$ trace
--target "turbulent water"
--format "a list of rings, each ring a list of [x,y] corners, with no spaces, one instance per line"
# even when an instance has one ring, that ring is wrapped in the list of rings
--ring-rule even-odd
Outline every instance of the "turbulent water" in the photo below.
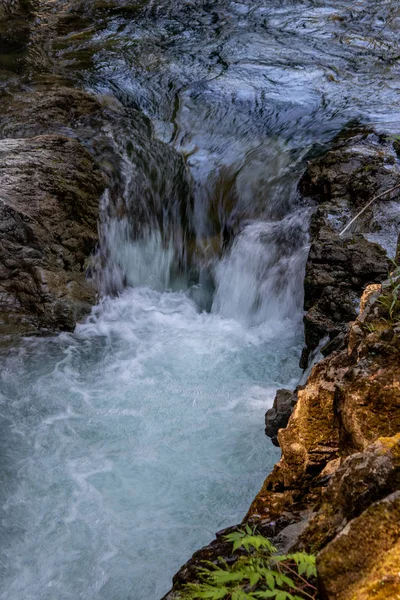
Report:
[[[173,572],[220,528],[239,521],[279,454],[263,433],[263,416],[278,386],[295,386],[300,377],[298,363],[302,342],[302,289],[309,211],[296,196],[296,182],[309,153],[317,151],[351,120],[370,121],[391,131],[400,117],[396,87],[397,55],[392,43],[399,23],[394,20],[382,31],[382,4],[366,2],[346,12],[346,3],[257,1],[236,2],[220,1],[126,3],[82,18],[84,33],[76,34],[77,21],[69,11],[69,2],[59,2],[65,12],[61,26],[52,26],[53,2],[41,2],[26,57],[27,71],[41,74],[50,54],[56,50],[55,68],[93,91],[115,95],[121,103],[146,113],[158,137],[184,155],[192,179],[191,242],[196,248],[192,269],[181,267],[190,246],[175,216],[168,219],[163,231],[156,226],[133,235],[128,221],[103,210],[104,287],[120,293],[104,298],[73,334],[24,340],[2,356],[0,399],[1,489],[0,596],[1,600],[129,600],[156,600],[168,590]],[[125,200],[129,203],[131,184],[144,175],[136,173],[139,166],[124,156]],[[168,178],[171,163],[158,152],[155,166]],[[133,133],[127,129],[121,147]],[[58,34],[54,47],[47,41]]]

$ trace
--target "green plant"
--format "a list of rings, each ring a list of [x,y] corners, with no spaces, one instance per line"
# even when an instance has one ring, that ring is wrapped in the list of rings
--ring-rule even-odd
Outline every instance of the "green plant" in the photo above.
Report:
[[[225,536],[225,539],[233,544],[232,553],[237,552],[237,560],[232,564],[227,564],[221,557],[216,564],[204,561],[205,567],[199,571],[199,583],[190,583],[185,586],[179,597],[182,600],[261,600],[271,598],[278,600],[314,600],[317,596],[317,589],[313,582],[316,576],[315,556],[300,552],[289,554],[279,555],[270,540],[259,534],[246,525],[245,531],[238,531]]]
[[[390,320],[394,320],[400,317],[400,271],[399,266],[396,262],[392,260],[394,267],[394,271],[389,276],[389,285],[384,286],[382,296],[376,301],[387,310]]]
[[[393,320],[399,316],[400,316],[400,283],[395,284],[397,285],[393,285],[387,290],[385,290],[385,293],[378,299],[378,303],[387,309],[390,319]]]

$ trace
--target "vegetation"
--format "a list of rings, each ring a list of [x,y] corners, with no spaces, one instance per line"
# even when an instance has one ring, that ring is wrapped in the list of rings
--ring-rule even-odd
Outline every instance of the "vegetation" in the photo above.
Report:
[[[233,544],[232,552],[237,554],[237,560],[232,564],[228,564],[221,557],[217,565],[210,562],[204,562],[205,566],[199,573],[199,583],[193,583],[187,584],[179,596],[180,600],[259,600],[271,598],[277,600],[313,600],[317,598],[317,589],[315,585],[316,572],[315,557],[302,552],[290,554],[279,555],[270,540],[254,531],[247,525],[244,531],[238,531],[224,537]]]
[[[390,320],[395,321],[400,319],[400,277],[397,277],[392,274],[389,279],[390,285],[384,288],[384,292],[383,293],[378,300],[378,303],[386,310]]]

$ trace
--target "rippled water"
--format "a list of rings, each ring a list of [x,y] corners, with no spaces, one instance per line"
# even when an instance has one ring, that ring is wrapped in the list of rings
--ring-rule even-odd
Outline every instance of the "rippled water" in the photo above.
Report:
[[[216,314],[200,313],[184,292],[168,293],[143,288],[126,290],[118,299],[103,301],[88,322],[78,327],[75,334],[27,342],[6,360],[1,374],[2,533],[1,556],[1,598],[20,600],[90,598],[147,600],[160,597],[168,588],[172,574],[198,545],[208,541],[216,530],[242,517],[252,496],[279,455],[262,433],[263,412],[271,404],[276,386],[296,384],[299,326],[289,320],[251,328],[234,320],[225,319]]]
[[[41,85],[56,74],[60,81],[76,81],[92,91],[113,94],[125,105],[144,112],[150,118],[157,136],[183,155],[193,181],[189,217],[195,242],[184,237],[178,217],[169,217],[167,235],[155,226],[138,232],[136,223],[103,210],[101,229],[108,262],[103,275],[104,289],[120,289],[119,296],[104,299],[74,334],[24,340],[3,355],[0,385],[0,439],[2,459],[0,577],[1,600],[93,600],[155,600],[168,590],[173,572],[220,527],[239,521],[279,454],[263,434],[263,416],[278,386],[295,386],[300,376],[298,364],[302,341],[302,289],[309,211],[296,196],[296,182],[310,153],[319,151],[345,125],[356,119],[395,131],[399,121],[397,38],[399,22],[395,19],[382,31],[384,3],[365,1],[348,11],[348,3],[208,0],[86,3],[85,14],[71,2],[43,0],[32,23],[32,32],[23,54],[0,57],[7,71],[6,86],[13,90],[15,72],[32,86]],[[146,177],[132,158],[124,155],[125,204],[129,206],[133,179]],[[158,149],[152,160],[167,180],[172,162]],[[136,136],[134,128],[117,133],[120,148]],[[182,269],[182,254],[194,256],[191,271]]]

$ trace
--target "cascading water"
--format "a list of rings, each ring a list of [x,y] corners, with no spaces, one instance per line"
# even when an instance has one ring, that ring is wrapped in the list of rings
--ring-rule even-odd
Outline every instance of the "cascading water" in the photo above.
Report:
[[[56,46],[59,64],[71,70],[74,59],[80,68],[91,47],[91,66],[79,77],[91,90],[116,94],[122,103],[138,107],[150,117],[158,136],[184,155],[192,177],[191,183],[177,154],[139,130],[124,125],[112,141],[120,152],[123,187],[118,201],[105,194],[102,209],[102,285],[107,293],[73,334],[27,339],[3,352],[0,386],[0,442],[2,455],[0,578],[0,600],[156,600],[168,589],[173,572],[220,528],[240,520],[279,453],[263,434],[263,416],[279,386],[295,386],[301,376],[298,364],[302,341],[302,289],[309,210],[296,196],[296,182],[308,150],[330,139],[350,118],[362,116],[389,124],[396,111],[391,85],[382,85],[384,67],[379,65],[379,47],[371,50],[378,64],[370,83],[374,92],[366,94],[361,79],[368,76],[361,36],[345,45],[336,30],[339,21],[329,19],[339,8],[320,2],[218,2],[141,2],[129,12],[126,1],[109,14],[101,13],[88,39],[75,35],[64,14],[63,36]],[[54,4],[44,0],[37,20],[39,41]],[[39,72],[47,56],[32,34],[29,66],[39,58]],[[334,80],[342,72],[343,83]]]
[[[92,315],[71,334],[25,340],[5,358],[1,379],[1,433],[4,474],[1,494],[3,541],[1,552],[1,598],[18,600],[90,598],[156,600],[168,589],[171,575],[196,547],[208,541],[216,530],[241,519],[264,477],[279,455],[263,434],[263,416],[279,386],[294,386],[300,375],[298,364],[301,341],[302,272],[304,267],[307,211],[291,211],[282,219],[246,223],[222,258],[213,257],[216,291],[211,313],[203,312],[195,301],[199,294],[199,287],[172,275],[177,255],[172,236],[165,238],[154,222],[147,233],[133,239],[129,216],[114,215],[105,196],[103,206],[104,286],[123,290],[115,297],[105,297],[93,310]]]
[[[214,313],[201,313],[186,292],[158,291],[149,287],[128,288],[116,298],[105,299],[93,311],[93,315],[72,334],[63,334],[55,338],[28,340],[8,357],[2,372],[2,451],[4,473],[2,491],[2,598],[23,600],[89,598],[146,600],[159,598],[168,587],[171,575],[199,544],[207,542],[215,531],[242,517],[250,500],[279,455],[263,434],[262,419],[278,385],[295,385],[301,332],[298,321],[298,310],[289,318],[269,320],[258,318],[256,326]],[[224,282],[219,279],[217,299],[223,309],[224,304]],[[232,266],[227,265],[228,273],[235,269],[235,248],[232,249]],[[140,263],[146,250],[130,258]],[[240,284],[258,286],[257,279]]]

